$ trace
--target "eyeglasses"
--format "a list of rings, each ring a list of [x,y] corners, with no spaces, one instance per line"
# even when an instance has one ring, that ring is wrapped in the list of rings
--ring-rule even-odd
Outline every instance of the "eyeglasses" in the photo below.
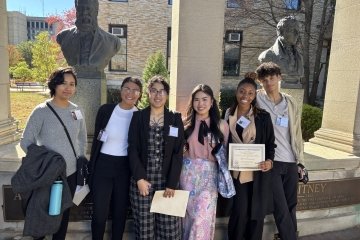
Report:
[[[149,90],[150,94],[156,96],[156,95],[163,96],[167,95],[167,93],[165,89],[162,89],[158,90],[155,88],[150,88]]]
[[[125,93],[127,94],[132,93],[137,96],[141,95],[140,94],[140,90],[136,89],[131,89],[127,87],[122,87],[122,88],[121,90]]]

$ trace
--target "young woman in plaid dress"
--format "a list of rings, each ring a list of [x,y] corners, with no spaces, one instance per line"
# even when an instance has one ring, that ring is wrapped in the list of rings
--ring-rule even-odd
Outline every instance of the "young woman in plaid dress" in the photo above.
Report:
[[[130,187],[130,199],[134,220],[136,239],[163,240],[181,240],[181,219],[178,217],[155,213],[150,213],[151,202],[155,192],[159,190],[165,190],[164,197],[173,197],[179,184],[179,180],[182,163],[183,141],[184,128],[181,118],[181,114],[170,111],[165,107],[169,92],[169,85],[162,76],[156,76],[149,80],[148,92],[150,106],[138,112],[134,113],[129,130],[129,149],[128,147],[130,165],[132,176]]]

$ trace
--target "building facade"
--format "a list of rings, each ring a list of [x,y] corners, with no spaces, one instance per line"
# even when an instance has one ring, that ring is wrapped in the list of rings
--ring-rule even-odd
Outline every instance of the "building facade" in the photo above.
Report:
[[[45,17],[41,17],[27,16],[21,12],[15,11],[7,11],[8,23],[8,36],[9,34],[8,44],[12,45],[16,45],[24,41],[31,40],[35,40],[35,36],[40,32],[44,31],[48,31],[51,37],[56,35],[56,24],[51,25],[47,23]]]
[[[118,54],[113,58],[105,71],[109,80],[109,85],[118,85],[120,80],[129,75],[136,76],[141,76],[147,57],[157,51],[161,51],[166,56],[169,71],[171,40],[171,14],[172,0],[155,0],[151,1],[139,0],[99,0],[99,13],[98,20],[100,27],[113,33],[122,39],[122,47]],[[260,53],[271,46],[276,38],[276,23],[261,18],[261,14],[265,14],[272,7],[279,10],[274,16],[279,20],[282,16],[295,15],[300,21],[304,21],[304,7],[300,0],[277,0],[276,6],[267,6],[269,1],[227,0],[225,8],[225,28],[223,42],[223,71],[221,83],[221,89],[234,88],[246,72],[253,71],[259,63],[257,59]],[[322,10],[320,1],[316,1],[313,14],[315,23],[320,21],[319,17]],[[330,38],[324,40],[324,53],[321,60],[327,66]],[[314,56],[315,44],[310,52],[310,56]],[[323,93],[323,87],[319,91],[319,98]],[[326,68],[324,67],[323,79],[325,79]],[[315,61],[314,57],[309,61]]]
[[[27,40],[26,15],[16,11],[9,11],[8,13],[7,11],[8,33],[8,44],[12,45],[16,45],[22,42]]]

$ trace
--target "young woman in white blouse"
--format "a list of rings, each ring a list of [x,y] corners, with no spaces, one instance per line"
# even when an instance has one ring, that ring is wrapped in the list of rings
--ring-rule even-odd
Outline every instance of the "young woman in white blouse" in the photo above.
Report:
[[[90,161],[90,165],[92,176],[90,181],[94,203],[91,227],[93,240],[103,239],[105,228],[107,217],[108,219],[110,204],[112,209],[111,215],[112,217],[112,239],[122,239],[123,234],[126,221],[129,197],[130,172],[128,154],[127,150],[128,146],[128,131],[133,112],[138,110],[136,105],[141,96],[142,84],[138,78],[126,77],[122,83],[120,93],[120,100],[119,104],[103,104],[98,111],[95,124],[95,130]]]

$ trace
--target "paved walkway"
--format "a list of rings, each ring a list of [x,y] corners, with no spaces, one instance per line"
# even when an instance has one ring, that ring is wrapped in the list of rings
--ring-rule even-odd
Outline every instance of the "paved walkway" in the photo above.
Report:
[[[360,224],[356,227],[344,230],[319,234],[312,235],[308,236],[300,237],[299,240],[360,240]],[[15,233],[11,234],[9,231],[5,229],[6,230],[0,230],[0,239],[3,240],[29,240],[32,238],[21,238],[21,233]]]
[[[301,237],[300,236],[299,240],[360,240],[360,225],[359,225],[356,227],[344,230],[338,231],[330,232],[319,234]]]

